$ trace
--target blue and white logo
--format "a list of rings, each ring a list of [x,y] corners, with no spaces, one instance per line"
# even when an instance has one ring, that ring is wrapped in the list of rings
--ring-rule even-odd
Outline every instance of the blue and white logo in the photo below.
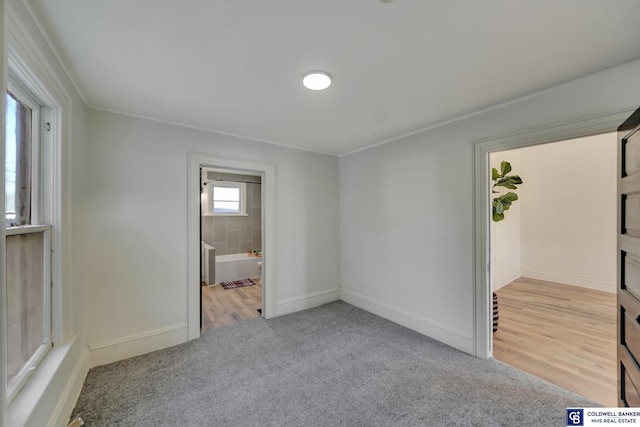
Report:
[[[584,418],[583,420],[584,409],[580,408],[566,408],[566,426],[584,426]]]

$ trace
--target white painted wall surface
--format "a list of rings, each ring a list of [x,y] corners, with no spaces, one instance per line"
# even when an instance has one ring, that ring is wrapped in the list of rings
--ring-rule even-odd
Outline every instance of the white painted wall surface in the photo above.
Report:
[[[527,184],[523,185],[522,216],[522,276],[582,286],[612,292],[616,290],[616,197],[617,137],[614,133],[525,148],[521,150],[522,174]]]
[[[640,86],[636,83],[640,71],[640,61],[628,64],[548,89],[528,97],[447,125],[424,131],[397,141],[345,156],[340,159],[341,297],[347,301],[415,329],[464,351],[473,352],[474,272],[474,187],[473,170],[474,142],[579,119],[635,108],[640,101]]]
[[[90,224],[84,238],[93,244],[85,256],[85,271],[90,278],[87,282],[88,338],[90,349],[103,352],[112,347],[115,352],[100,359],[99,363],[166,345],[186,340],[187,304],[187,174],[189,152],[205,153],[224,158],[275,164],[276,219],[275,242],[276,254],[267,254],[276,274],[275,293],[276,305],[317,293],[332,292],[339,298],[339,233],[339,182],[338,159],[332,156],[308,152],[96,110],[89,113],[91,139],[88,146],[88,178],[86,184],[90,191],[85,200],[88,220]],[[159,339],[156,343],[136,345],[155,336]],[[119,353],[120,346],[131,346]]]
[[[515,201],[505,213],[505,218],[498,222],[491,222],[491,284],[494,291],[521,277],[521,213],[523,186],[519,186],[514,192],[519,195],[519,200]],[[520,158],[520,150],[510,150],[490,154],[490,165],[500,171],[500,163],[507,160],[513,168],[509,175],[521,175]],[[498,196],[512,190],[497,187],[498,194],[492,195],[491,198]]]

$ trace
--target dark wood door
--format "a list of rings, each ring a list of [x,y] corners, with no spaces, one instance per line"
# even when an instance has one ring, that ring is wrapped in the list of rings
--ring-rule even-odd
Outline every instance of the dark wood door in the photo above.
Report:
[[[618,344],[617,348],[619,369],[618,370],[618,406],[640,407],[640,261],[640,109],[637,109],[618,129],[618,216],[619,220],[618,249],[618,281],[617,289],[618,311]]]

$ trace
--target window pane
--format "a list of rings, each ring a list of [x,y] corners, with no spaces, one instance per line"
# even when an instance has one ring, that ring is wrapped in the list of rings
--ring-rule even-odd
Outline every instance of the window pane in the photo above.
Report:
[[[6,95],[6,123],[5,174],[5,216],[7,220],[15,220],[15,192],[16,170],[16,143],[15,134],[17,101],[8,93]]]
[[[218,201],[214,201],[214,213],[240,213],[239,202]]]
[[[6,138],[5,161],[5,226],[23,225],[31,223],[31,122],[32,112],[30,108],[15,98],[11,93],[7,91],[6,98]]]
[[[43,233],[31,233],[26,234],[7,236],[6,243],[7,327],[7,385],[17,375],[45,341],[44,321],[43,256]]]
[[[232,201],[239,202],[240,198],[240,192],[239,188],[225,187],[214,186],[214,201],[222,200],[223,201]]]

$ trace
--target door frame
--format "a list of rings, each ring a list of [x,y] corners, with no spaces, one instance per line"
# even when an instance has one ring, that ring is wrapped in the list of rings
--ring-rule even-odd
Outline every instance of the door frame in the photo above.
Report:
[[[200,168],[207,168],[222,169],[243,172],[259,173],[262,178],[262,222],[263,270],[262,297],[263,317],[267,319],[273,317],[275,306],[276,285],[275,260],[275,166],[271,163],[250,160],[229,158],[212,154],[191,152],[188,156],[187,221],[187,296],[188,340],[200,338],[200,288],[201,284],[200,257],[201,252],[200,233],[200,203],[201,199],[200,184]]]
[[[474,256],[473,317],[474,321],[473,332],[473,355],[484,359],[493,358],[492,337],[492,310],[490,280],[490,224],[491,219],[490,198],[491,193],[489,157],[490,153],[538,145],[616,131],[619,126],[635,109],[626,109],[621,111],[538,128],[529,129],[504,135],[485,138],[474,141]]]

